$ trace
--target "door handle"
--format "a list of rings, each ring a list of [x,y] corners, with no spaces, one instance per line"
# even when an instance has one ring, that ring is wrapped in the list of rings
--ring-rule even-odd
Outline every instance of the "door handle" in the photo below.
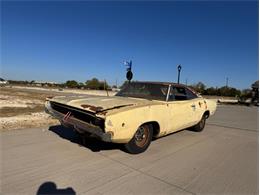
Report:
[[[190,106],[194,108],[196,107],[193,103],[193,105]]]

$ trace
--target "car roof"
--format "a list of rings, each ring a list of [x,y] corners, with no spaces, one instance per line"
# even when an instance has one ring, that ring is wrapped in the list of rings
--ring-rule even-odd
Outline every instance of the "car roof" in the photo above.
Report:
[[[186,85],[182,84],[180,84],[172,82],[164,82],[150,81],[132,81],[132,83],[139,83],[150,84],[154,84],[169,85],[177,86],[184,87],[188,87]]]

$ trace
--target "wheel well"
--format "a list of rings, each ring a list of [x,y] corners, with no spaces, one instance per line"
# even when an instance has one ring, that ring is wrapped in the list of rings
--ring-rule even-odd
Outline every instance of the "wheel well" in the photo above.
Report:
[[[206,112],[205,110],[204,116],[205,114],[206,118],[209,118],[210,114],[211,113],[207,110]]]
[[[143,126],[145,124],[152,125],[153,131],[153,137],[155,137],[159,134],[160,130],[160,128],[159,123],[155,121],[151,121],[151,122],[144,123]]]

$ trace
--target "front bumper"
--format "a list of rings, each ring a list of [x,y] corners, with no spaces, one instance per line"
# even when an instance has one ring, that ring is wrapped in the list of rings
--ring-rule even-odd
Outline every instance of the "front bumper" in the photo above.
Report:
[[[86,133],[91,134],[105,142],[111,142],[111,134],[109,133],[104,132],[100,127],[87,123],[77,119],[72,116],[70,117],[66,117],[65,114],[59,112],[53,109],[52,108],[48,100],[45,104],[45,112],[51,115],[59,120],[63,126],[69,127],[74,129],[80,133]]]

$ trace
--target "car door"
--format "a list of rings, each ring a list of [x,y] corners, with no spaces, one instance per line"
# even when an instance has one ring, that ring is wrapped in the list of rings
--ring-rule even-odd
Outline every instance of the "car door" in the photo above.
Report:
[[[193,125],[195,121],[194,116],[194,112],[196,112],[196,98],[189,98],[189,96],[187,96],[187,92],[185,87],[179,86],[171,86],[171,87],[168,99],[169,115],[170,121],[169,119],[168,126],[168,133],[174,132],[179,130],[184,129]]]
[[[190,118],[190,122],[191,120],[190,126],[196,125],[201,119],[201,117],[203,113],[205,105],[203,98],[197,96],[194,92],[187,88],[185,88],[186,92],[187,101],[188,99],[191,103],[192,111]]]

